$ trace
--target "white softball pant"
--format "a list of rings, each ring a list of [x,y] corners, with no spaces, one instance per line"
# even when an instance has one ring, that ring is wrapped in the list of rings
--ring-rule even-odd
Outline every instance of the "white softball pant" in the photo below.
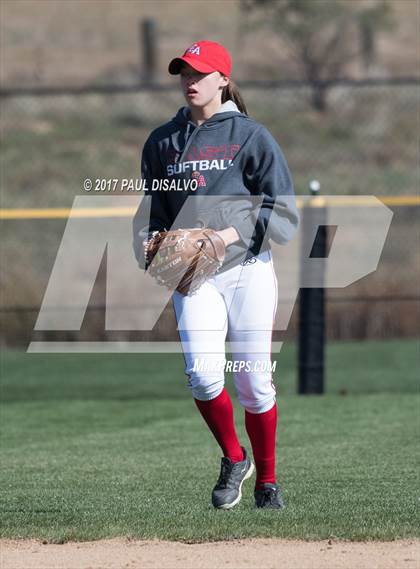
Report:
[[[271,251],[267,250],[247,261],[210,278],[193,295],[185,296],[175,291],[172,299],[185,361],[185,372],[188,377],[188,385],[195,399],[209,400],[218,396],[224,387],[225,379],[225,342],[227,337],[230,344],[232,373],[239,402],[250,413],[263,413],[273,406],[275,399],[275,387],[272,379],[271,362],[271,345],[273,328],[278,299],[277,280],[274,270]]]

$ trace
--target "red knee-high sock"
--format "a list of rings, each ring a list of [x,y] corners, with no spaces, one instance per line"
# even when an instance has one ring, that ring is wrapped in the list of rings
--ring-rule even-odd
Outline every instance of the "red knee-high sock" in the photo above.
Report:
[[[195,403],[221,448],[224,456],[230,458],[232,462],[238,462],[243,460],[243,452],[237,436],[234,423],[233,406],[229,395],[225,387],[220,394],[215,398],[205,401],[195,399]]]
[[[245,410],[245,425],[251,444],[256,465],[256,470],[257,474],[255,487],[258,488],[265,483],[276,483],[275,466],[275,446],[277,419],[277,403],[268,411],[258,414],[254,414]]]

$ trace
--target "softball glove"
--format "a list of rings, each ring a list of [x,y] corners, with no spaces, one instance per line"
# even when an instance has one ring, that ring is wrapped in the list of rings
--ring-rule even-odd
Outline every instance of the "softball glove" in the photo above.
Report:
[[[225,242],[215,230],[208,228],[193,228],[189,229],[180,229],[168,231],[154,231],[148,239],[143,242],[146,264],[146,268],[151,276],[155,278],[157,282],[171,290],[176,290],[184,295],[192,294],[210,277],[214,275],[223,264],[226,249]]]

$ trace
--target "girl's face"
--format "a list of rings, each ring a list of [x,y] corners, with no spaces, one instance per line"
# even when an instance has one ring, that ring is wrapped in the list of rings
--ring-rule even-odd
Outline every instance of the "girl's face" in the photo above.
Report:
[[[216,100],[221,98],[222,89],[229,83],[229,79],[217,71],[210,73],[200,73],[187,64],[184,64],[180,72],[180,80],[184,96],[189,106],[203,107]]]

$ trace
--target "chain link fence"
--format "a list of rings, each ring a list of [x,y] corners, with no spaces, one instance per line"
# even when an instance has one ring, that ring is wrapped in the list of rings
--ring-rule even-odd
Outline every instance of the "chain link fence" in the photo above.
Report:
[[[1,204],[3,208],[70,207],[75,196],[84,194],[83,183],[85,179],[138,178],[141,148],[150,131],[171,118],[184,102],[178,87],[151,86],[139,88],[104,88],[93,90],[45,90],[41,93],[2,92]],[[310,88],[305,84],[243,83],[240,87],[251,116],[268,127],[283,149],[293,175],[297,195],[306,194],[309,181],[314,178],[320,179],[323,195],[368,195],[387,196],[418,194],[420,177],[418,155],[419,83],[412,80],[395,84],[381,82],[332,84],[329,90],[327,113],[318,113],[310,107]],[[330,339],[411,336],[417,333],[419,283],[418,228],[418,207],[394,207],[394,218],[378,271],[345,290],[328,292],[328,334]],[[2,259],[1,294],[2,344],[26,344],[33,335],[32,330],[65,225],[64,220],[26,220],[2,221]],[[117,336],[103,329],[103,311],[99,297],[96,308],[91,309],[79,337],[94,339]],[[170,311],[165,311],[155,331],[162,340],[173,323]],[[287,334],[295,337],[297,324],[295,317]],[[104,286],[104,274],[98,274],[97,290]]]

